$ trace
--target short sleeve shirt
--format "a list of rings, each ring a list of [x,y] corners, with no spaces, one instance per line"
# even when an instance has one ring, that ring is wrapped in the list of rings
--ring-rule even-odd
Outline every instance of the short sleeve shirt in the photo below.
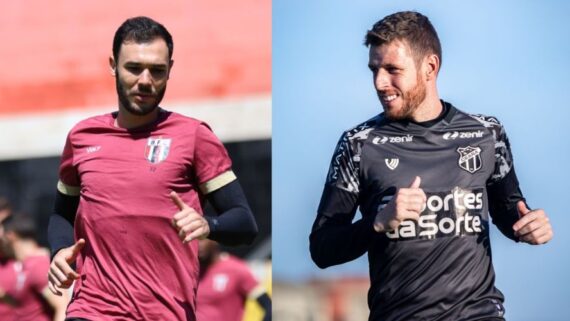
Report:
[[[173,215],[179,210],[169,196],[171,191],[177,192],[184,202],[201,214],[205,195],[235,180],[227,152],[222,144],[205,123],[179,114],[161,110],[157,122],[131,131],[114,126],[116,114],[108,114],[87,119],[76,125],[68,135],[60,166],[58,190],[67,195],[78,195],[80,200],[74,226],[76,240],[84,237],[86,245],[77,261],[77,267],[81,275],[75,286],[72,301],[68,309],[68,317],[95,319],[103,315],[113,320],[195,320],[195,304],[198,275],[197,242],[193,241],[187,244],[182,243],[171,223]]]

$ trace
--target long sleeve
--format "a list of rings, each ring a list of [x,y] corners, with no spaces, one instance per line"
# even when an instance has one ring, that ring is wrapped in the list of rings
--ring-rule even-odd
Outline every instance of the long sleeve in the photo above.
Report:
[[[514,234],[513,226],[519,218],[517,207],[517,203],[521,200],[526,202],[519,187],[519,184],[513,167],[510,171],[503,179],[487,187],[489,203],[489,211],[492,218],[493,222],[502,233],[507,237],[518,242],[518,238]]]
[[[352,135],[350,130],[342,136],[334,153],[315,221],[310,236],[310,251],[313,261],[321,268],[343,263],[356,259],[367,251],[371,240],[374,235],[373,223],[374,217],[369,216],[352,223],[359,204],[360,184],[360,154],[362,145],[359,136]]]
[[[323,194],[316,219],[314,223],[310,237],[310,252],[313,260],[320,268],[324,268],[334,265],[340,264],[354,260],[364,254],[368,249],[371,240],[375,232],[373,228],[373,224],[374,216],[365,217],[353,223],[352,221],[355,215],[357,205],[356,198],[348,193],[333,186],[325,186]]]
[[[218,214],[216,217],[208,216],[205,217],[208,222],[210,229],[210,233],[209,238],[225,245],[231,245],[248,244],[252,243],[258,233],[258,229],[253,215],[238,180],[235,180],[230,183],[208,194],[206,196]]]
[[[48,241],[50,245],[51,254],[52,258],[60,249],[70,246],[74,244],[74,223],[79,201],[79,196],[69,196],[57,191],[54,209],[48,224]]]
[[[504,128],[497,120],[490,127],[493,133],[495,141],[495,169],[493,174],[487,182],[487,190],[489,202],[489,212],[493,222],[504,235],[513,240],[518,241],[518,239],[514,234],[513,226],[519,218],[517,207],[517,202],[521,200],[525,201],[521,191],[514,167],[510,144]]]

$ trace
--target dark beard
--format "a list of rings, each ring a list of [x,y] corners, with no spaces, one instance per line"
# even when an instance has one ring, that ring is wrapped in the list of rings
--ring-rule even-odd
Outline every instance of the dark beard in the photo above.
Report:
[[[144,116],[149,114],[153,112],[158,106],[162,100],[166,90],[166,85],[162,90],[157,93],[157,97],[156,104],[151,106],[138,109],[133,108],[127,96],[126,91],[122,84],[120,83],[119,78],[118,70],[115,78],[116,82],[116,89],[119,101],[120,106],[124,107],[126,111],[132,114],[140,116]],[[139,91],[144,92],[140,88]]]
[[[394,114],[386,112],[387,117],[392,120],[402,120],[411,119],[413,114],[417,109],[421,103],[425,100],[427,94],[426,85],[422,80],[420,75],[418,72],[417,79],[417,85],[410,90],[402,94],[403,105],[401,110],[398,114]]]

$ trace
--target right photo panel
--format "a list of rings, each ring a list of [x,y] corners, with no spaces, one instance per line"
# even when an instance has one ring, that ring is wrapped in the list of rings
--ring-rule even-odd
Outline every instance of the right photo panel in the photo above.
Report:
[[[273,1],[272,25],[272,129],[273,319],[279,321],[346,321],[473,320],[562,321],[568,317],[564,308],[570,293],[570,237],[563,227],[570,224],[566,201],[570,176],[566,169],[570,153],[570,144],[564,139],[566,122],[570,117],[568,86],[570,23],[567,16],[570,4],[560,1],[541,3],[475,1],[426,3],[421,1]]]

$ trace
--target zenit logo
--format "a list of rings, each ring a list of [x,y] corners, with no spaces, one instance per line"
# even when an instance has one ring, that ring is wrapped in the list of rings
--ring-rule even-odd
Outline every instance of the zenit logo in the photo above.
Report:
[[[423,208],[419,221],[407,220],[403,221],[397,229],[386,233],[386,236],[391,239],[433,239],[443,237],[472,235],[481,233],[483,229],[481,216],[483,207],[483,190],[472,191],[456,188],[449,193],[434,193],[428,196],[426,203]]]
[[[484,131],[478,130],[480,131],[466,132],[456,132],[458,131],[447,132],[443,134],[443,139],[448,140],[461,139],[478,138],[482,138],[484,134]]]
[[[375,144],[396,143],[405,143],[412,142],[413,140],[413,135],[409,135],[401,136],[378,136],[374,138],[372,142]]]

